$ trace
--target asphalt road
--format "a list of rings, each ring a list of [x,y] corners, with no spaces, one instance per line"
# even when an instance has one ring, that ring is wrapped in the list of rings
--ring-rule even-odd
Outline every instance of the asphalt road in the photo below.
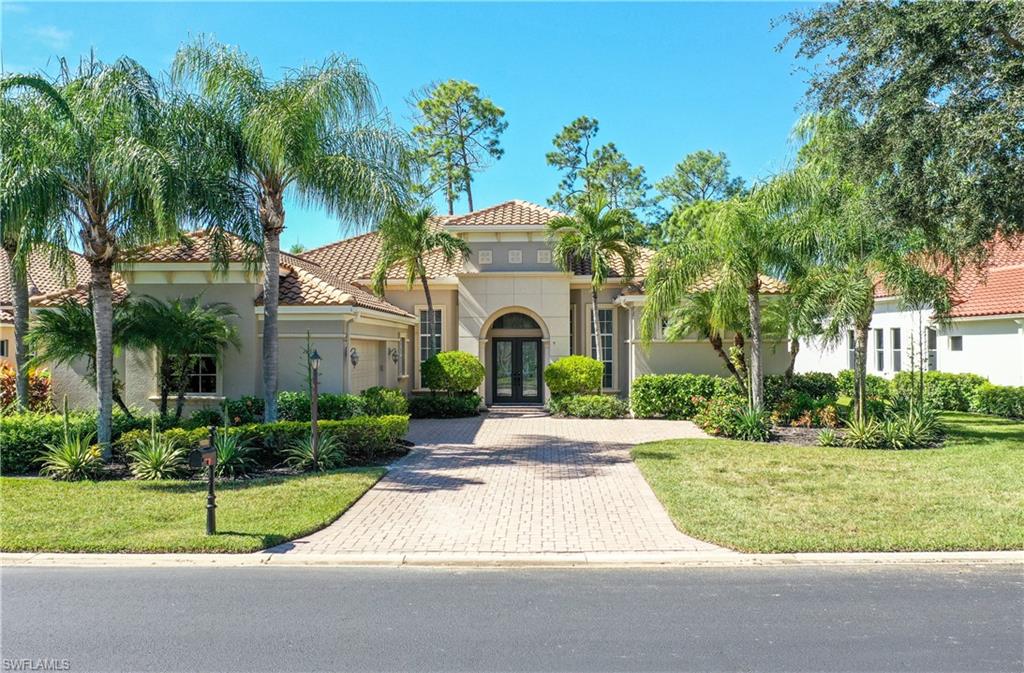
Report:
[[[902,567],[878,568],[772,568],[648,570],[510,570],[464,571],[413,569],[244,568],[80,569],[5,568],[0,574],[3,671],[21,659],[66,659],[72,671],[493,671],[614,671],[703,670],[726,671],[1024,671],[1024,574],[1020,567]]]

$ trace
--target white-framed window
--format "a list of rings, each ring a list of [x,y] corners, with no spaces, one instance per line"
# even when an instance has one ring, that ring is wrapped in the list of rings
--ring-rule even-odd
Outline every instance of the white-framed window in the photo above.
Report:
[[[959,335],[955,336],[950,336],[950,351],[963,351],[963,336]]]
[[[569,355],[574,355],[576,352],[576,334],[575,323],[576,307],[575,303],[570,305],[569,320]]]
[[[399,338],[398,355],[398,376],[403,377],[407,376],[407,340],[404,336]]]
[[[875,369],[880,372],[884,371],[885,365],[884,329],[879,328],[874,329],[875,349]]]
[[[599,331],[600,337],[597,344],[597,353],[594,352],[594,338],[593,311],[589,312],[591,318],[587,321],[591,324],[590,341],[590,350],[593,357],[604,364],[604,373],[602,384],[602,389],[613,389],[615,385],[615,329],[614,312],[612,308],[605,308],[599,307],[598,312]]]
[[[552,259],[550,249],[538,249],[537,252],[537,264],[550,264]]]
[[[522,264],[522,250],[518,249],[508,250],[508,263],[513,264]]]
[[[9,344],[8,340],[4,339],[5,340],[0,340],[0,357],[8,357],[9,353]]]
[[[847,340],[848,344],[848,368],[852,370],[856,370],[856,342],[855,335],[853,330],[848,330]]]
[[[185,392],[194,395],[213,395],[218,393],[218,368],[217,357],[210,355],[192,356],[188,373],[188,381]]]
[[[926,329],[927,341],[927,367],[928,371],[933,371],[937,370],[937,330],[930,327]]]
[[[418,357],[416,371],[416,377],[417,385],[420,385],[420,365],[433,355],[442,351],[444,342],[443,325],[444,307],[435,307],[433,313],[433,336],[431,340],[431,325],[428,321],[428,310],[426,306],[416,306],[416,313],[418,317],[417,334],[417,343]]]
[[[901,328],[891,328],[890,333],[892,370],[895,372],[900,372],[902,367],[902,351]]]
[[[479,250],[477,254],[478,260],[479,265],[487,265],[492,263],[492,250]]]

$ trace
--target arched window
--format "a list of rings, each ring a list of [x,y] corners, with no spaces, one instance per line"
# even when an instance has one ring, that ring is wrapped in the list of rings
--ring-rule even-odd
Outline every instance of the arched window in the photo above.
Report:
[[[538,324],[529,316],[521,313],[510,313],[499,317],[493,324],[493,328],[498,329],[509,329],[532,330],[540,329]]]

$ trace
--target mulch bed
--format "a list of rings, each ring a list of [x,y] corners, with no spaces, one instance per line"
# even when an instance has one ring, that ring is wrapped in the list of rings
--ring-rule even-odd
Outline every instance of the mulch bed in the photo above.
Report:
[[[779,426],[772,427],[772,442],[804,446],[818,446],[818,435],[822,428],[818,428]],[[841,440],[846,431],[834,428],[837,438]]]

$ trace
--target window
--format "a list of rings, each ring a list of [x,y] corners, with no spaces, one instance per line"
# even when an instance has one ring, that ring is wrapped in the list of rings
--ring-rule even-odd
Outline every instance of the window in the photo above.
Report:
[[[852,370],[856,370],[856,342],[854,332],[853,330],[848,330],[848,368]]]
[[[891,349],[892,369],[895,373],[901,371],[901,332],[900,328],[893,328],[890,330],[891,334]]]
[[[598,344],[599,353],[594,353],[593,330],[591,330],[591,351],[594,358],[602,362],[604,366],[604,374],[602,382],[602,388],[614,388],[614,334],[613,313],[612,309],[598,309],[599,332],[600,336]],[[593,328],[593,317],[592,311],[590,321]]]
[[[478,263],[482,265],[492,264],[492,250],[480,250],[478,253]]]
[[[875,343],[875,350],[876,354],[875,361],[876,370],[880,372],[884,370],[885,361],[884,338],[884,330],[879,328],[874,329]]]
[[[217,362],[215,356],[205,355],[191,357],[190,369],[188,375],[187,394],[217,394]]]
[[[569,321],[569,354],[574,355],[576,350],[575,339],[575,321],[576,305],[572,304],[570,306]]]
[[[937,331],[933,328],[927,328],[927,367],[928,371],[935,371],[937,368]]]
[[[552,259],[551,256],[551,250],[547,249],[541,249],[537,251],[537,260],[538,264],[550,264]]]
[[[508,250],[508,262],[511,264],[522,264],[522,250]]]
[[[536,321],[529,316],[521,313],[509,313],[499,317],[494,323],[492,327],[496,329],[536,330],[540,328]]]
[[[406,362],[407,341],[405,337],[400,337],[398,349],[398,373],[399,377],[403,377],[407,375]]]
[[[441,352],[443,340],[442,337],[442,314],[440,309],[434,309],[432,322],[428,317],[428,309],[422,309],[419,311],[420,319],[420,329],[419,340],[420,360],[421,364],[435,354]]]
[[[963,336],[950,336],[950,351],[963,351]]]
[[[0,340],[0,357],[7,357],[9,353],[8,347],[8,340]]]

